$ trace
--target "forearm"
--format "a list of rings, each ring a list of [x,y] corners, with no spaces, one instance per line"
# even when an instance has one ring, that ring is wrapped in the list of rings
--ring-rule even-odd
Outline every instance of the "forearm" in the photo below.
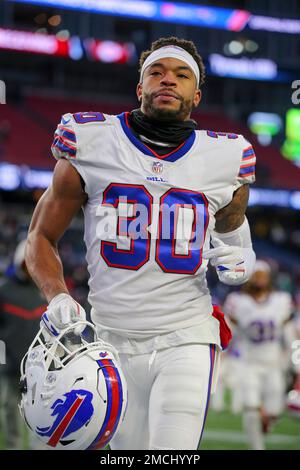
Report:
[[[243,224],[245,218],[245,214],[247,207],[249,196],[249,185],[245,185],[236,190],[233,196],[232,201],[226,206],[217,212],[215,218],[216,218],[215,231],[219,233],[224,233],[231,232],[235,230]]]
[[[252,242],[250,229],[248,221],[245,215],[249,196],[249,189],[248,185],[244,185],[235,191],[231,202],[216,214],[216,220],[215,229],[212,233],[212,243],[214,247],[219,246],[223,244],[228,247],[232,248],[232,256],[231,261],[236,260],[236,266],[233,262],[230,269],[228,263],[230,257],[227,256],[227,265],[223,253],[223,263],[219,262],[220,267],[219,277],[222,282],[232,285],[237,285],[246,282],[250,277],[254,268],[256,257],[252,247]],[[227,267],[221,266],[225,263]],[[240,262],[237,261],[240,257]],[[227,248],[227,255],[229,253]]]
[[[52,245],[46,237],[39,233],[31,232],[28,237],[26,248],[26,255],[25,260],[28,271],[34,281],[49,302],[57,295],[61,293],[69,293],[64,279],[62,264],[56,246]]]

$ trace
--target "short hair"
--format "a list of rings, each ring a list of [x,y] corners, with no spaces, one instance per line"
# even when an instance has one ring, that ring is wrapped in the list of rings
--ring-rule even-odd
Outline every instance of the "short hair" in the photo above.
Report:
[[[163,37],[153,42],[152,42],[150,50],[143,51],[140,57],[139,64],[139,72],[141,72],[142,67],[145,61],[152,52],[162,47],[172,45],[180,47],[186,50],[193,57],[197,64],[199,68],[200,77],[199,78],[199,87],[204,84],[205,78],[205,68],[202,57],[199,54],[195,45],[193,41],[188,40],[179,38],[174,36],[169,37]]]

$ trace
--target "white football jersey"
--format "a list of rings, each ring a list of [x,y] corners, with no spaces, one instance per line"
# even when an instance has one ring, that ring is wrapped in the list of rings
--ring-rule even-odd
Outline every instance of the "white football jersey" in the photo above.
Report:
[[[282,353],[282,345],[283,327],[286,320],[290,317],[293,307],[291,294],[284,292],[271,292],[264,301],[258,302],[249,295],[245,293],[237,293],[235,292],[228,295],[223,308],[226,313],[237,322],[241,349],[242,359],[257,364],[270,364],[280,366],[283,358]]]
[[[52,150],[56,159],[67,158],[83,178],[88,201],[84,208],[85,228],[85,238],[89,275],[89,301],[92,307],[92,320],[104,329],[128,338],[142,338],[169,333],[202,325],[207,321],[214,322],[214,326],[209,328],[208,341],[219,343],[217,321],[211,316],[212,304],[206,281],[207,261],[202,259],[202,250],[209,248],[210,234],[215,225],[215,214],[232,200],[233,193],[240,185],[254,181],[255,154],[250,144],[241,135],[220,133],[202,130],[193,132],[185,142],[164,156],[158,155],[134,135],[128,123],[128,112],[117,116],[95,112],[64,114],[56,132]]]

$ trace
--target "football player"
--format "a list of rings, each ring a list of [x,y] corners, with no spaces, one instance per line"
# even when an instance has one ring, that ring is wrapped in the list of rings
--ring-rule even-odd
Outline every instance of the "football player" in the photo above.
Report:
[[[296,295],[295,310],[294,314],[291,319],[286,325],[284,331],[284,343],[285,343],[287,352],[286,363],[287,374],[290,378],[288,386],[290,390],[287,399],[287,409],[292,416],[299,419],[300,413],[300,409],[299,405],[300,401],[300,307],[299,302],[300,300],[299,295]]]
[[[202,435],[211,391],[216,382],[216,358],[221,346],[219,321],[212,315],[213,308],[205,277],[208,261],[216,267],[220,281],[232,285],[244,283],[250,277],[255,261],[249,226],[245,214],[250,183],[254,181],[255,155],[252,147],[242,135],[197,129],[190,112],[200,104],[205,74],[203,62],[192,42],[173,37],[159,39],[140,57],[140,78],[136,89],[141,108],[115,115],[109,115],[98,112],[65,113],[56,131],[52,151],[57,160],[52,183],[36,207],[29,232],[26,258],[30,273],[49,301],[46,323],[52,334],[85,317],[85,312],[70,296],[63,277],[63,270],[56,244],[77,212],[83,207],[89,278],[91,315],[101,338],[114,345],[118,351],[128,388],[128,408],[120,431],[111,442],[112,449],[197,449]]]
[[[282,342],[284,325],[290,318],[293,307],[292,299],[290,293],[277,291],[272,289],[270,265],[266,261],[258,260],[255,265],[254,272],[247,284],[243,287],[243,291],[229,294],[224,305],[224,311],[229,314],[230,321],[236,325],[241,344],[243,372],[241,376],[241,385],[243,401],[244,426],[250,448],[254,450],[261,450],[265,448],[263,436],[276,421],[283,410],[284,404],[285,389],[283,351]]]

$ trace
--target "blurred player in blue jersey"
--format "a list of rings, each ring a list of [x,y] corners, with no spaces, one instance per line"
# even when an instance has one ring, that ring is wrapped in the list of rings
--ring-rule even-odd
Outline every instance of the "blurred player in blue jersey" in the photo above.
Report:
[[[250,183],[254,182],[255,156],[252,146],[241,135],[196,129],[191,113],[200,103],[205,74],[203,62],[192,42],[173,37],[160,39],[141,55],[137,97],[141,108],[115,116],[104,114],[100,110],[64,115],[55,133],[52,151],[57,160],[52,183],[36,207],[29,232],[26,258],[30,273],[49,301],[47,323],[49,330],[65,328],[69,324],[85,317],[85,312],[70,296],[63,277],[63,271],[56,244],[80,208],[84,210],[85,238],[89,275],[89,301],[92,307],[91,316],[98,329],[99,336],[116,347],[128,385],[128,409],[121,429],[111,442],[112,449],[197,449],[202,435],[211,391],[216,385],[216,360],[221,349],[220,322],[212,315],[213,307],[206,281],[208,260],[216,268],[220,281],[233,286],[244,283],[251,275],[255,260],[249,226],[245,215]]]

